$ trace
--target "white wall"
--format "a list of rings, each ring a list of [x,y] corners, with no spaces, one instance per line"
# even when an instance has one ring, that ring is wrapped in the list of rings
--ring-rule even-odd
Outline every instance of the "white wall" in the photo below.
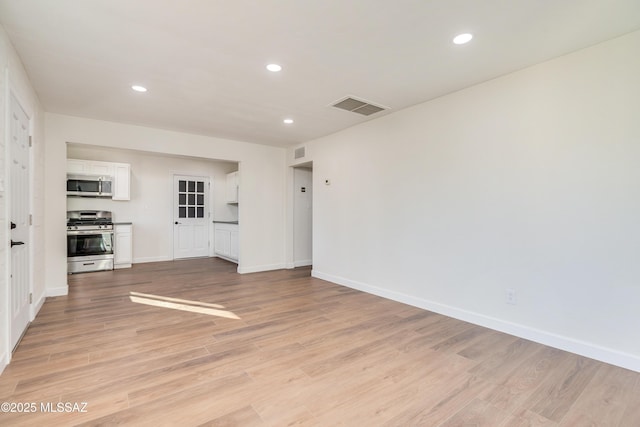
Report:
[[[240,196],[238,212],[241,229],[240,238],[240,255],[238,271],[242,273],[284,268],[284,228],[285,150],[280,148],[143,127],[46,113],[47,148],[52,150],[47,152],[46,185],[47,208],[46,225],[46,246],[47,290],[52,294],[67,292],[66,272],[66,246],[65,229],[66,207],[66,142],[122,149],[131,149],[155,153],[239,162]]]
[[[327,279],[640,371],[640,309],[640,125],[640,31],[482,84],[305,144],[307,156],[299,162],[314,161],[313,275]],[[505,288],[517,291],[517,305],[505,304]],[[288,152],[289,164],[294,165],[293,148]]]
[[[2,27],[0,25],[0,243],[0,304],[0,373],[10,358],[9,337],[9,258],[8,243],[10,239],[9,232],[9,215],[8,190],[9,186],[8,161],[9,132],[8,125],[9,104],[11,93],[15,96],[29,117],[33,142],[31,153],[31,185],[32,201],[30,210],[33,215],[33,225],[30,231],[30,242],[38,242],[38,244],[32,244],[30,250],[31,264],[31,288],[34,298],[30,315],[32,321],[44,301],[45,292],[44,279],[44,262],[43,247],[40,243],[44,239],[43,220],[44,135],[43,114],[39,101],[28,79],[21,62]]]
[[[237,163],[163,155],[145,152],[74,144],[67,144],[67,158],[127,163],[131,164],[131,201],[115,201],[110,199],[67,197],[67,210],[94,209],[112,211],[116,222],[134,222],[133,243],[133,262],[165,261],[173,259],[173,174],[209,177],[211,183],[210,208],[212,215],[210,220],[238,221],[238,206],[225,203],[225,186],[227,173],[238,169]],[[210,246],[213,250],[213,240]]]

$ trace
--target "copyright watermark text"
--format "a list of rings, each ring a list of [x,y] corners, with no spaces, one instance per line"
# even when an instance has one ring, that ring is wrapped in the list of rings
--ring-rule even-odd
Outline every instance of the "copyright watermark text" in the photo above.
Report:
[[[88,406],[87,402],[2,402],[0,405],[0,413],[84,413],[88,412],[87,407]]]

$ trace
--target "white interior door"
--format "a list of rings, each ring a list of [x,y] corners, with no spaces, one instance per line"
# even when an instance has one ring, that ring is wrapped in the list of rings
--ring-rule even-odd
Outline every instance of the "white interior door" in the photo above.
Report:
[[[10,120],[10,132],[11,136],[10,147],[10,201],[9,205],[11,226],[10,235],[11,240],[10,259],[10,293],[11,349],[16,346],[29,323],[30,290],[29,277],[29,202],[30,198],[29,177],[29,120],[26,114],[15,98],[11,95]]]
[[[193,176],[174,175],[174,259],[209,256],[209,251],[209,178]]]

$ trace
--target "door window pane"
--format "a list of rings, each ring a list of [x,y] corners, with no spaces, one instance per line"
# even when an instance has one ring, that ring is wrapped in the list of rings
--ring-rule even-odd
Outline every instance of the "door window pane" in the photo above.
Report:
[[[178,218],[205,218],[205,181],[193,180],[178,180],[178,199],[177,203],[178,213]]]

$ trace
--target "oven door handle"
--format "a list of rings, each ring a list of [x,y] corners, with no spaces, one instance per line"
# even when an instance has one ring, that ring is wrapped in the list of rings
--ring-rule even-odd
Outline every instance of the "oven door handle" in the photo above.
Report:
[[[113,230],[109,230],[105,229],[106,230],[69,230],[67,231],[67,235],[91,235],[110,234],[114,234]]]

